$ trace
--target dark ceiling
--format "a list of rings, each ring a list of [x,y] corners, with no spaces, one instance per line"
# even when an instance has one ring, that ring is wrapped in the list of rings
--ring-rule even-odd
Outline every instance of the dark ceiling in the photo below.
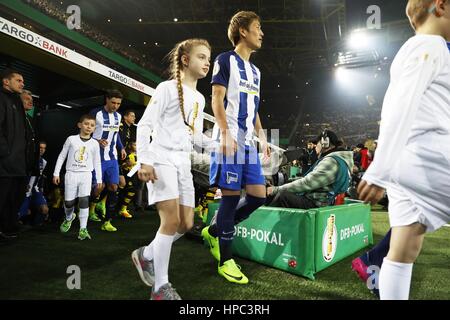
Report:
[[[339,45],[347,30],[347,25],[352,26],[359,24],[363,19],[368,17],[366,10],[369,5],[380,4],[383,22],[404,19],[404,1],[328,0],[159,0],[79,0],[65,1],[49,0],[64,9],[70,4],[80,5],[83,19],[123,44],[129,46],[161,63],[164,56],[171,50],[175,43],[188,38],[197,37],[205,38],[211,43],[214,55],[232,48],[226,34],[228,22],[231,16],[239,10],[251,10],[256,12],[262,17],[262,25],[265,36],[262,50],[255,55],[254,61],[266,76],[284,76],[328,66],[333,52]]]
[[[162,71],[168,68],[164,58],[177,42],[188,38],[197,37],[208,39],[213,48],[212,58],[221,52],[233,49],[226,35],[228,22],[231,16],[239,10],[251,10],[257,12],[262,19],[262,28],[265,35],[262,49],[253,56],[252,60],[262,71],[262,83],[263,101],[268,100],[284,101],[289,104],[307,91],[320,95],[320,88],[311,90],[311,85],[321,81],[323,76],[330,73],[334,66],[336,53],[344,50],[346,35],[355,28],[364,26],[369,16],[366,11],[371,4],[380,6],[383,30],[392,34],[398,34],[397,25],[402,28],[401,36],[391,42],[403,42],[405,37],[411,33],[404,14],[407,0],[238,0],[75,0],[67,1],[47,0],[65,11],[68,5],[80,5],[83,20],[139,55],[144,55],[156,66],[150,70],[166,79]],[[199,88],[206,96],[210,92],[209,81],[199,81]],[[396,43],[389,58],[391,59],[399,45]],[[393,37],[387,33],[385,37]]]

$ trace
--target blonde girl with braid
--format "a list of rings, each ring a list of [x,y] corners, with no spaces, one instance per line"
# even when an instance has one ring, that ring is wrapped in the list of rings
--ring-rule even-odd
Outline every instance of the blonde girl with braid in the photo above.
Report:
[[[196,90],[197,81],[205,77],[209,73],[211,51],[208,42],[202,39],[191,39],[178,43],[169,54],[171,79],[158,85],[138,125],[137,134],[137,158],[141,164],[138,173],[139,179],[147,183],[149,197],[149,204],[156,204],[160,219],[160,226],[152,242],[147,246],[139,248],[132,253],[132,258],[140,276],[145,284],[152,287],[151,300],[179,300],[180,296],[168,281],[168,269],[172,244],[193,226],[195,198],[190,156],[194,144],[205,147],[209,146],[212,142],[202,135],[203,129],[203,111],[205,104],[204,96]]]

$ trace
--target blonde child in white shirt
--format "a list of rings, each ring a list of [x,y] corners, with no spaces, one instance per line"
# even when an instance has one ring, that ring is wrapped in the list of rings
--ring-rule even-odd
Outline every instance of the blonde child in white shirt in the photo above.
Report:
[[[62,150],[59,155],[54,171],[53,178],[53,183],[59,186],[60,180],[60,170],[67,157],[65,180],[64,181],[65,186],[64,193],[64,205],[66,217],[59,230],[64,233],[68,232],[71,226],[72,222],[76,217],[74,210],[75,201],[78,197],[80,227],[78,239],[82,240],[91,238],[87,230],[87,223],[89,212],[89,197],[91,192],[92,180],[92,171],[95,170],[98,187],[102,186],[102,176],[99,143],[90,137],[94,130],[96,122],[94,116],[90,115],[83,115],[78,122],[78,126],[80,130],[80,134],[67,137]]]
[[[386,188],[389,199],[389,217],[392,230],[389,253],[383,262],[379,277],[380,299],[387,300],[408,299],[413,265],[421,249],[425,233],[434,231],[450,221],[450,59],[446,41],[450,41],[450,2],[445,0],[409,0],[407,7],[407,15],[413,27],[416,31],[416,35],[407,41],[400,50],[391,66],[391,82],[386,94],[382,110],[380,132],[375,159],[363,177],[358,189],[361,200],[375,204],[380,200]]]
[[[151,299],[156,300],[177,300],[182,299],[168,281],[168,268],[172,243],[179,238],[188,230],[192,228],[195,203],[195,194],[192,177],[190,156],[194,144],[205,147],[212,142],[203,135],[203,112],[205,101],[203,95],[196,90],[197,80],[205,77],[209,71],[210,61],[210,47],[207,41],[202,39],[190,39],[177,44],[170,54],[171,66],[171,80],[159,84],[143,116],[138,125],[137,134],[137,158],[142,165],[138,173],[139,179],[146,182],[149,192],[149,204],[155,203],[161,220],[159,229],[153,241],[148,246],[139,248],[132,253],[132,258],[143,281],[148,285],[153,287]],[[151,136],[153,141],[149,144]]]

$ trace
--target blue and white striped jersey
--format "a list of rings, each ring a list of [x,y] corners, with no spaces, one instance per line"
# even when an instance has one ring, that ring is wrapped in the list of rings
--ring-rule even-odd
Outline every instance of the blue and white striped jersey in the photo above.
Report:
[[[232,135],[240,145],[244,143],[248,146],[252,140],[259,105],[260,95],[260,86],[261,74],[259,70],[255,65],[248,61],[243,60],[235,51],[228,51],[217,56],[214,63],[213,74],[211,83],[225,86],[227,89],[224,103],[227,119],[228,127]],[[219,140],[220,132],[217,123],[213,130],[213,138]]]
[[[121,116],[118,112],[110,113],[107,112],[104,107],[100,107],[93,110],[90,112],[96,117],[96,126],[95,130],[93,134],[93,138],[97,140],[103,139],[108,141],[108,145],[104,148],[100,147],[101,161],[118,160],[117,148],[122,151],[123,147],[119,134],[119,130],[121,121]]]

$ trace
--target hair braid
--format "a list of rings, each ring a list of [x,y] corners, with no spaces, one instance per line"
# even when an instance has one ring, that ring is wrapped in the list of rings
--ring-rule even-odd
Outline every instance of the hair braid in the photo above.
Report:
[[[184,123],[192,130],[194,130],[194,124],[190,125],[186,116],[184,106],[184,98],[182,82],[182,72],[185,67],[182,63],[182,55],[189,55],[193,47],[197,45],[202,45],[206,46],[210,51],[211,49],[209,43],[203,39],[188,39],[177,44],[171,51],[168,56],[170,61],[170,78],[176,80],[177,89],[179,98],[181,115],[182,115]],[[194,120],[195,122],[195,115]]]
[[[184,106],[184,100],[182,83],[181,78],[181,68],[182,70],[181,64],[182,64],[181,60],[182,54],[180,54],[180,51],[182,51],[183,43],[181,43],[177,46],[175,54],[174,55],[174,64],[175,78],[177,82],[177,88],[180,105],[180,108],[182,115],[184,123],[188,125],[185,113]]]

